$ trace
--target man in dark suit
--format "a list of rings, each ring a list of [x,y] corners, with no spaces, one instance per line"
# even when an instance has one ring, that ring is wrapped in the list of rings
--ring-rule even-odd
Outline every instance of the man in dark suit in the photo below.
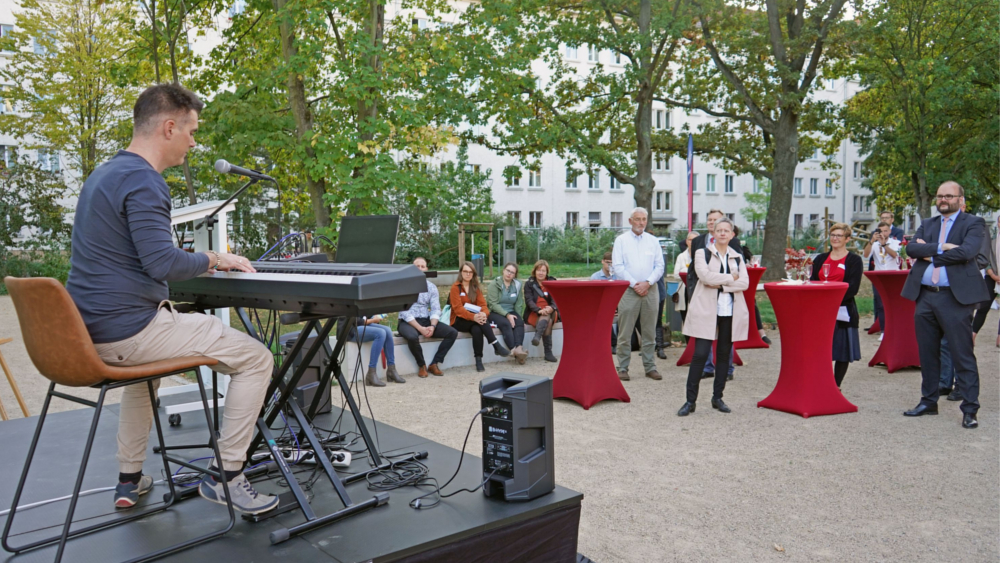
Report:
[[[956,383],[962,395],[963,428],[976,428],[978,424],[976,415],[979,408],[979,373],[973,347],[970,318],[974,307],[988,298],[988,292],[976,260],[986,232],[984,219],[960,211],[965,192],[957,182],[947,181],[937,189],[936,203],[940,216],[924,220],[907,247],[908,256],[918,259],[910,271],[902,292],[903,297],[916,302],[915,329],[919,348],[922,373],[921,402],[913,409],[905,412],[906,417],[938,413],[941,337],[946,334],[956,374]]]

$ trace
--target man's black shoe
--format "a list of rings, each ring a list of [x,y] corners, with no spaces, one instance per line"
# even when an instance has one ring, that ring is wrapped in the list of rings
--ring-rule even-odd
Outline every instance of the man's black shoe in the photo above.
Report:
[[[766,344],[770,346],[772,343],[768,336],[764,335],[766,336],[761,337],[762,341]]]
[[[914,417],[926,415],[938,415],[938,408],[937,404],[928,405],[923,403],[921,403],[911,410],[903,412],[904,416]]]
[[[963,428],[974,429],[978,427],[977,415],[970,413],[965,413],[963,416],[963,420],[962,424]]]
[[[689,402],[685,402],[683,406],[678,410],[677,415],[682,417],[690,414],[691,413],[695,412],[696,407],[695,403]]]
[[[956,388],[945,398],[949,401],[961,401],[962,397],[960,391]]]
[[[953,390],[953,387],[943,387],[939,388],[939,395],[942,396],[946,396],[950,394]]]
[[[713,399],[711,400],[711,404],[714,409],[718,410],[723,413],[730,413],[731,409],[720,399]]]

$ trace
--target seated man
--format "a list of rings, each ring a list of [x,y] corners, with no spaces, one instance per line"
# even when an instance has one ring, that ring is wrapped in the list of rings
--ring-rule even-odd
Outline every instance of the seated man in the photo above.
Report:
[[[223,324],[218,317],[202,314],[180,314],[171,308],[167,282],[190,279],[206,272],[234,269],[250,273],[255,271],[246,258],[219,252],[189,253],[173,246],[170,218],[171,202],[169,189],[161,174],[166,168],[181,165],[193,141],[203,103],[194,94],[177,85],[161,84],[143,91],[134,105],[133,137],[130,146],[97,168],[87,179],[80,192],[72,238],[71,268],[67,288],[80,312],[101,359],[111,366],[129,366],[198,354],[219,360],[215,370],[232,376],[219,441],[223,469],[234,506],[240,512],[260,514],[278,506],[277,496],[257,494],[242,472],[274,364],[271,352],[261,342]],[[142,473],[154,413],[146,385],[124,387],[121,401],[118,436],[119,481],[113,501],[117,508],[131,507],[152,488],[153,478]],[[206,475],[198,490],[203,498],[225,505],[223,485]]]
[[[592,280],[598,280],[615,281],[618,279],[612,270],[612,252],[607,252],[603,254],[602,265],[602,269],[592,274],[590,278]]]
[[[454,343],[458,335],[458,331],[446,323],[440,323],[441,309],[438,288],[427,279],[427,292],[420,293],[418,299],[409,310],[400,312],[399,317],[398,334],[407,341],[407,345],[418,365],[418,376],[424,378],[430,373],[437,376],[444,375],[439,366]],[[429,366],[426,365],[419,339],[420,336],[443,339]],[[420,270],[426,272],[428,268],[426,260],[418,256],[412,263]]]

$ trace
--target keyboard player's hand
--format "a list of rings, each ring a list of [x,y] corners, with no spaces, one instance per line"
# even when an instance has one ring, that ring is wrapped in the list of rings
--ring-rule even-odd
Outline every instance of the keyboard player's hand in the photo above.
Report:
[[[255,273],[256,271],[253,267],[248,259],[234,254],[224,253],[219,253],[219,263],[218,270],[228,271],[235,270],[251,273]]]

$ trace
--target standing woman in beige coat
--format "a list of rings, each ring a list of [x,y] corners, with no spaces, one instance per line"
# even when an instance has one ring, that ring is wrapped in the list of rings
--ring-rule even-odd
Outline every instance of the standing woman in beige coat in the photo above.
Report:
[[[692,258],[697,275],[697,284],[688,305],[688,315],[683,327],[683,335],[696,338],[694,356],[689,368],[686,401],[677,414],[682,417],[694,412],[703,370],[712,348],[713,341],[716,341],[716,366],[728,366],[733,342],[747,340],[750,318],[743,294],[749,284],[745,261],[740,252],[729,248],[729,243],[734,235],[734,225],[728,218],[717,220],[714,227],[715,244],[697,250]],[[727,374],[726,369],[716,369],[711,406],[726,414],[732,411],[722,400]]]

